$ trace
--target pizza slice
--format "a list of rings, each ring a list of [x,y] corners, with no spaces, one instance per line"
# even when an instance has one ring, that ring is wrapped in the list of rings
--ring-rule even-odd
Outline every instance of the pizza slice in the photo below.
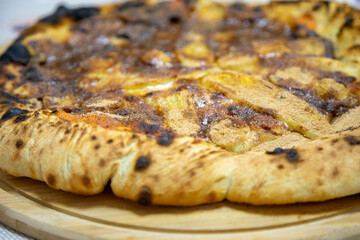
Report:
[[[227,200],[255,204],[282,204],[325,200],[360,193],[360,180],[357,175],[360,165],[360,126],[358,44],[359,12],[345,5],[336,3],[306,2],[276,2],[266,5],[227,4],[204,1],[130,1],[123,4],[73,9],[60,6],[54,14],[44,18],[26,30],[0,57],[1,120],[0,125],[0,168],[9,174],[28,177],[46,182],[52,188],[87,195],[100,193],[109,182],[115,195],[147,205],[152,204],[186,206]],[[337,28],[328,28],[329,21]]]

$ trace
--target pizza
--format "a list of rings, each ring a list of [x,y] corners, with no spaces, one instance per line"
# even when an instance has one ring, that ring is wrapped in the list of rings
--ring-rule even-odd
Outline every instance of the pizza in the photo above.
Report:
[[[46,182],[49,187],[78,194],[89,195],[101,193],[108,184],[116,196],[144,204],[187,206],[226,201],[254,204],[285,204],[326,200],[360,193],[360,82],[360,12],[347,5],[333,2],[273,2],[263,5],[184,0],[180,1],[130,1],[111,5],[70,9],[62,5],[53,13],[24,30],[0,56],[0,169],[13,176],[23,176]]]

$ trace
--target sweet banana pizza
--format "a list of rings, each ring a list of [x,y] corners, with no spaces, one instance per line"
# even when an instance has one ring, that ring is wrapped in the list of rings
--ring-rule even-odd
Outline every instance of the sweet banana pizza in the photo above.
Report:
[[[99,194],[109,184],[114,194],[119,197],[136,201],[143,205],[162,205],[187,206],[226,201],[254,204],[281,204],[321,201],[360,193],[360,12],[347,5],[333,2],[305,1],[279,1],[261,5],[246,4],[239,2],[194,1],[188,0],[150,1],[131,1],[97,7],[68,8],[60,5],[56,11],[24,30],[0,56],[0,170],[15,176],[24,176],[46,182],[49,187],[83,195]]]

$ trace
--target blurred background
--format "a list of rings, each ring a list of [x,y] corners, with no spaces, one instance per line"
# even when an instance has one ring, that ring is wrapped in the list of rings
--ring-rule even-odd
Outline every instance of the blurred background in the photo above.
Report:
[[[10,41],[15,38],[20,30],[25,27],[29,25],[37,19],[47,15],[54,11],[57,6],[61,4],[65,4],[67,6],[72,7],[90,5],[98,5],[106,3],[113,3],[122,1],[120,0],[0,0],[0,44],[6,43]],[[341,2],[346,2],[360,9],[360,0],[344,0]],[[253,0],[247,2],[265,2],[268,0]]]

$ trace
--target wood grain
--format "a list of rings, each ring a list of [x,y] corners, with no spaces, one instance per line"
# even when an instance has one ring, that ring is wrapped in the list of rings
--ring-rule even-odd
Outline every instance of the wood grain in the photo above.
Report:
[[[295,204],[283,206],[254,206],[225,202],[216,204],[187,208],[150,206],[144,207],[132,202],[114,197],[110,190],[96,196],[85,197],[51,189],[41,182],[26,178],[15,178],[0,171],[0,221],[14,228],[31,236],[41,239],[164,239],[259,239],[343,239],[347,238],[356,239],[356,235],[360,234],[360,195],[319,203]]]

